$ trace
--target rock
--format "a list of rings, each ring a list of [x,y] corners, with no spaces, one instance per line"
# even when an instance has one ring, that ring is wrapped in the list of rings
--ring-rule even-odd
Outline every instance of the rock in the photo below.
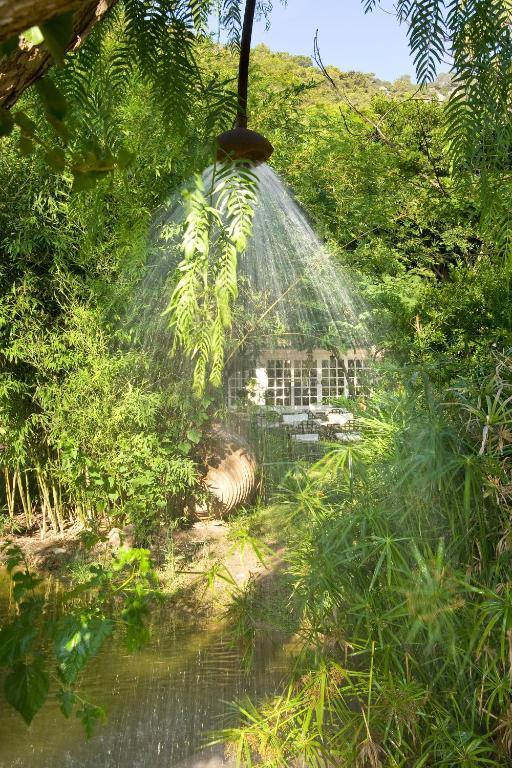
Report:
[[[122,545],[131,548],[135,546],[135,529],[133,525],[129,524],[122,529],[118,528],[112,528],[108,534],[108,544],[115,550],[119,549]]]
[[[119,549],[122,543],[121,538],[122,533],[120,528],[112,528],[108,534],[108,542],[111,547],[115,550]]]
[[[56,555],[60,556],[65,555],[67,554],[67,550],[63,547],[59,547],[54,549],[53,550],[53,554]]]
[[[133,524],[130,524],[125,526],[122,530],[122,539],[124,545],[131,548],[135,546],[135,528]]]

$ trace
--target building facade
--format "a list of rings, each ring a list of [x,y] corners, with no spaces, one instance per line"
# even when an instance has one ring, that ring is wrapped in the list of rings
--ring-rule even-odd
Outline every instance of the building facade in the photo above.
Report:
[[[301,351],[293,349],[279,349],[260,352],[254,364],[247,363],[228,377],[227,383],[228,405],[232,408],[241,407],[249,401],[254,404],[279,409],[283,408],[302,409],[332,402],[340,397],[355,398],[364,394],[368,388],[368,351],[363,349],[353,350],[345,355],[338,357],[323,349],[315,349],[311,351]]]

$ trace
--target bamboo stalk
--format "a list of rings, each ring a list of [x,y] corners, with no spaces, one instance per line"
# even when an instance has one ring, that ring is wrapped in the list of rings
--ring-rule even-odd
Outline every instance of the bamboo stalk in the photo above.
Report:
[[[29,475],[27,471],[25,471],[26,498],[29,511],[29,526],[32,527],[33,523],[33,506],[31,497],[30,492],[30,484]]]
[[[7,507],[9,516],[12,520],[13,515],[12,500],[11,492],[10,487],[10,481],[8,469],[5,465],[4,470],[5,488]]]
[[[45,480],[44,485],[44,492],[46,497],[48,510],[53,532],[57,533],[59,529],[58,522],[55,510],[52,503],[50,495],[50,490]]]
[[[56,488],[55,484],[52,483],[53,508],[58,527],[61,534],[64,532],[64,527],[63,520],[61,512],[61,497]]]
[[[42,537],[46,536],[47,526],[47,520],[49,520],[54,532],[57,532],[57,526],[54,517],[47,486],[39,467],[37,473],[37,478],[41,496],[43,517],[43,524]]]
[[[41,537],[43,540],[46,536],[47,528],[46,506],[44,500],[43,500],[41,505],[42,513],[42,520]]]
[[[20,498],[23,510],[25,517],[25,521],[28,528],[30,525],[31,511],[28,505],[25,488],[23,482],[21,472],[17,472],[17,485]],[[26,478],[26,472],[25,475]]]

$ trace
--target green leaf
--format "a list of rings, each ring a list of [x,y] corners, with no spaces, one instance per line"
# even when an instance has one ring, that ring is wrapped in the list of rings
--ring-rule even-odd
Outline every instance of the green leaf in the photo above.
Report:
[[[93,705],[87,702],[84,702],[82,707],[76,712],[76,716],[81,720],[84,726],[87,738],[91,737],[95,726],[98,721],[106,719],[106,713],[101,707]]]
[[[57,63],[62,64],[66,50],[71,41],[73,32],[73,13],[66,13],[55,17],[44,23],[40,27],[46,46]]]
[[[58,691],[57,695],[60,705],[60,709],[63,715],[67,718],[71,716],[74,706],[76,702],[76,697],[73,691],[66,689],[62,688]]]
[[[187,432],[187,439],[194,444],[198,444],[201,439],[201,432],[197,429],[193,427]]]
[[[39,26],[33,26],[23,32],[23,38],[33,46],[37,46],[43,42],[44,38],[43,34]]]
[[[14,126],[14,121],[11,114],[8,110],[2,109],[0,107],[0,137],[9,135],[12,131]]]
[[[36,130],[36,126],[34,122],[24,112],[20,111],[16,111],[13,115],[14,121],[25,135],[31,137],[35,136]]]
[[[45,153],[45,157],[46,161],[51,168],[59,172],[63,171],[65,167],[65,154],[62,150],[56,149],[52,149]]]
[[[113,627],[112,621],[101,617],[67,616],[60,623],[55,633],[54,638],[55,655],[59,663],[59,672],[63,680],[67,683],[73,683],[79,673],[96,654],[101,647],[105,639],[111,634]]]
[[[61,121],[65,117],[67,109],[67,103],[64,96],[59,90],[51,78],[47,76],[37,81],[35,86],[46,112]]]
[[[97,544],[101,541],[105,541],[106,537],[101,535],[95,531],[88,529],[80,532],[79,537],[80,543],[83,548],[87,550],[90,550]]]
[[[6,567],[9,575],[15,567],[22,564],[24,561],[24,556],[20,546],[9,541],[0,547],[0,551],[4,553],[7,559],[6,562]]]
[[[70,138],[70,132],[64,121],[59,119],[53,115],[46,111],[46,116],[48,121],[55,131],[59,137],[66,141]]]
[[[22,134],[19,140],[19,150],[22,156],[29,156],[34,150],[34,144],[32,140],[26,136]]]
[[[6,699],[22,716],[29,726],[33,718],[43,705],[47,697],[49,689],[49,677],[43,667],[42,660],[38,659],[30,665],[19,662],[15,663],[12,670],[6,678],[4,684],[4,691]]]
[[[0,630],[0,666],[10,666],[21,656],[27,652],[32,642],[37,635],[37,631],[34,627],[28,626],[22,619],[18,618]]]

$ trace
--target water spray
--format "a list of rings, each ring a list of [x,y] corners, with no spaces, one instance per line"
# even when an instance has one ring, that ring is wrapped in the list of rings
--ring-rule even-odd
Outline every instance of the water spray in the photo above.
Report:
[[[237,114],[234,128],[221,134],[217,138],[217,160],[222,161],[229,159],[233,160],[246,159],[256,164],[266,162],[270,157],[273,151],[273,145],[261,134],[248,128],[248,84],[251,41],[255,10],[257,0],[247,0],[245,8],[241,40],[238,76],[238,103]]]

